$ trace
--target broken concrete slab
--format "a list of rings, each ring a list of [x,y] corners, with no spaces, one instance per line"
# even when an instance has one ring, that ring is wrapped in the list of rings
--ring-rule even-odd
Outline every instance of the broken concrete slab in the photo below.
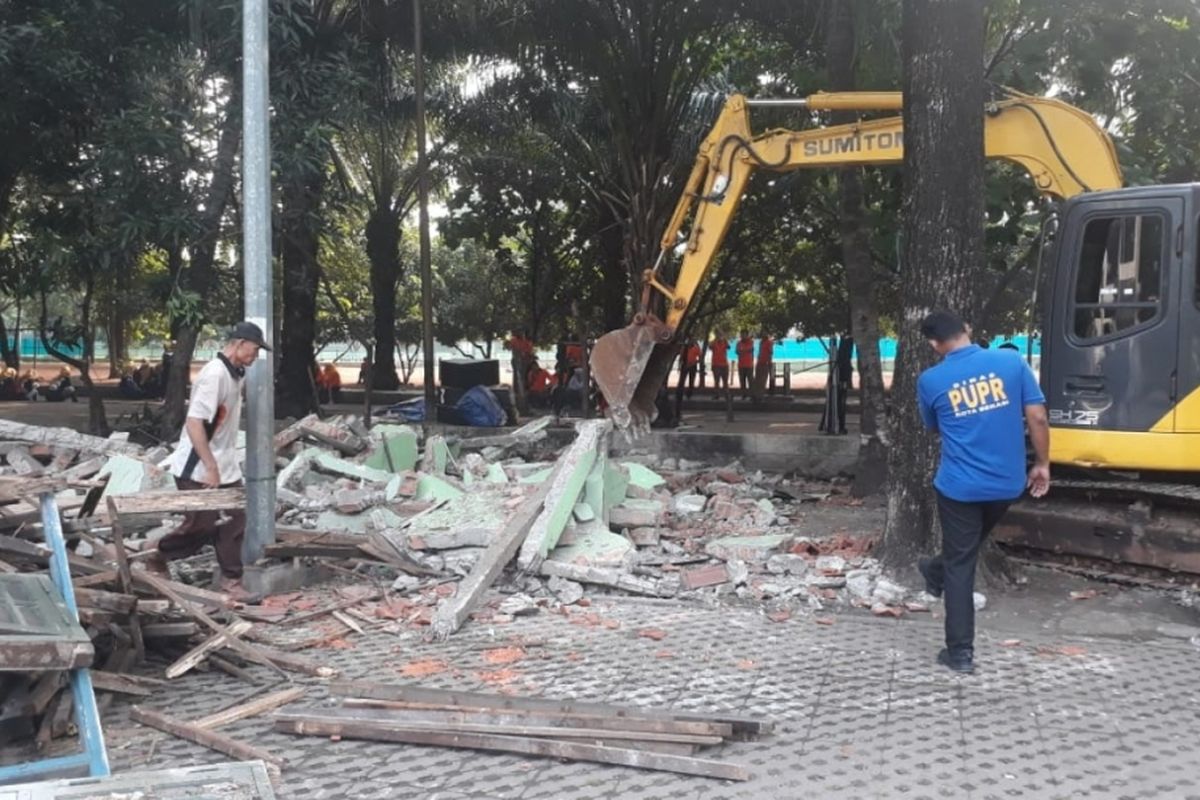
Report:
[[[596,513],[592,506],[586,502],[581,502],[576,504],[573,513],[575,520],[579,522],[590,522],[596,520]]]
[[[455,500],[464,496],[464,492],[444,479],[433,475],[423,474],[419,476],[415,498],[419,500]]]
[[[777,553],[771,556],[766,563],[766,570],[773,574],[780,574],[803,575],[808,571],[809,565],[808,560],[801,555],[790,553]]]
[[[101,497],[135,494],[152,490],[164,490],[171,491],[176,489],[176,484],[170,473],[142,460],[123,455],[118,455],[110,458],[98,474],[97,479],[109,479]]]
[[[378,469],[339,458],[328,452],[320,452],[312,457],[312,466],[325,473],[349,477],[359,480],[386,485],[392,480],[394,474],[385,470]]]
[[[579,583],[562,577],[552,576],[547,580],[546,587],[562,605],[572,605],[578,602],[584,595],[583,586]]]
[[[633,576],[621,570],[608,568],[582,566],[556,560],[546,559],[541,564],[540,570],[542,575],[566,578],[577,582],[607,586],[638,594],[661,596],[662,591],[657,582]]]
[[[550,478],[554,471],[553,467],[546,467],[528,473],[523,476],[518,478],[518,482],[525,484],[540,484]]]
[[[635,462],[622,462],[620,466],[626,470],[630,485],[647,490],[652,490],[667,483],[664,478],[649,468]]]
[[[520,550],[517,563],[522,569],[531,570],[554,548],[571,515],[589,474],[598,457],[598,448],[605,443],[612,428],[611,420],[586,420],[577,424],[577,436],[571,446],[560,456],[545,499],[543,511],[533,525]]]
[[[445,437],[439,434],[435,434],[427,437],[420,464],[421,472],[431,475],[445,475],[448,464],[453,460]]]
[[[859,569],[847,572],[845,576],[846,582],[846,588],[849,594],[855,599],[862,601],[870,601],[874,586],[873,578],[868,570]]]
[[[901,602],[908,593],[907,588],[884,577],[880,577],[876,582],[872,595],[872,599],[877,603],[881,603],[885,605],[895,605]]]
[[[705,496],[698,494],[682,494],[674,497],[672,503],[672,512],[677,515],[688,516],[700,513],[704,511],[707,501]]]
[[[364,464],[375,469],[396,473],[414,470],[418,460],[418,433],[408,426],[400,425],[381,424],[374,427],[371,432],[372,438],[377,439],[379,443],[371,454],[365,459]]]
[[[659,526],[662,521],[665,511],[663,504],[655,500],[635,498],[628,498],[621,504],[610,509],[609,524],[616,528],[651,527]]]
[[[484,480],[491,483],[504,484],[508,484],[508,477],[503,467],[497,463],[491,463],[488,466]]]
[[[610,531],[601,524],[592,523],[580,526],[572,544],[558,546],[548,555],[552,559],[587,566],[627,568],[631,565],[635,549],[633,544],[626,538]]]
[[[299,490],[305,477],[311,468],[312,459],[322,452],[315,448],[306,448],[293,458],[286,467],[279,471],[276,478],[277,489],[286,489]]]
[[[628,533],[631,540],[636,546],[643,547],[657,546],[660,542],[661,537],[659,528],[647,527],[629,529]]]
[[[789,544],[792,538],[791,534],[770,534],[755,536],[734,536],[721,538],[711,541],[704,548],[708,554],[727,561],[738,560],[753,564],[765,564],[774,553]]]
[[[308,437],[333,448],[346,455],[354,455],[367,448],[366,441],[346,426],[319,420],[311,420],[300,426],[304,436]]]

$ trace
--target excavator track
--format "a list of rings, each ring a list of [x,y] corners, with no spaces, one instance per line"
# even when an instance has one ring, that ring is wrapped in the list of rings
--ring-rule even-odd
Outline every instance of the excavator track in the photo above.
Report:
[[[1200,576],[1200,486],[1149,481],[1070,479],[1054,481],[1051,493],[1041,500],[1026,499],[1014,505],[994,533],[999,542],[1026,552],[1042,552],[1055,559],[1077,559],[1091,563],[1108,562],[1114,569],[1136,574],[1157,573],[1166,580],[1181,575]]]

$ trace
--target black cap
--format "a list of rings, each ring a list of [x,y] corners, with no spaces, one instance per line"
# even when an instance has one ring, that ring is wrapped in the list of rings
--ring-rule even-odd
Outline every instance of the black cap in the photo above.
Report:
[[[920,327],[921,333],[925,338],[939,342],[944,342],[966,333],[966,325],[960,317],[949,311],[940,310],[933,312],[924,318]]]
[[[229,335],[229,340],[244,340],[255,344],[265,350],[270,351],[272,349],[266,342],[261,328],[255,323],[248,321],[243,321],[236,324],[231,331]]]

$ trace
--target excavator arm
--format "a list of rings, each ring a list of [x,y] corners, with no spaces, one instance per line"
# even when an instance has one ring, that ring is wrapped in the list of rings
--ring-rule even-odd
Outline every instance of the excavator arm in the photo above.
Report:
[[[902,109],[902,95],[892,92],[857,93],[821,93],[797,100],[750,100],[740,95],[730,95],[716,123],[701,144],[683,192],[661,239],[659,256],[653,268],[645,271],[639,312],[629,327],[601,336],[592,353],[592,372],[609,405],[609,413],[618,427],[647,427],[655,416],[654,400],[675,355],[674,335],[684,321],[700,288],[710,272],[752,174],[757,170],[781,172],[803,169],[895,164],[903,161],[903,124],[899,116],[800,131],[777,129],[753,136],[748,113],[751,106],[792,106],[824,111],[845,110],[874,111]],[[1111,140],[1087,113],[1059,101],[1009,92],[1006,98],[985,106],[985,157],[1006,160],[1024,167],[1041,194],[1062,199],[1083,192],[1121,187],[1121,172]],[[690,219],[691,225],[683,247],[682,258],[674,284],[665,281],[660,267],[679,249],[681,232]]]

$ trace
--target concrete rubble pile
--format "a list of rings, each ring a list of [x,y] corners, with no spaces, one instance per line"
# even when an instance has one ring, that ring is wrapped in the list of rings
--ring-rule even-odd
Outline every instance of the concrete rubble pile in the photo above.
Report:
[[[355,416],[320,419],[313,414],[276,433],[276,538],[261,563],[246,566],[245,585],[266,595],[260,605],[242,605],[207,587],[213,560],[207,553],[172,565],[171,580],[141,569],[140,563],[186,511],[240,509],[246,502],[241,488],[179,492],[161,465],[167,448],[144,449],[124,440],[0,421],[0,481],[9,488],[0,500],[0,573],[46,571],[49,556],[41,538],[38,497],[53,493],[72,555],[68,558],[83,624],[94,650],[90,661],[102,702],[114,694],[147,696],[194,669],[216,669],[253,684],[255,667],[325,677],[337,675],[326,659],[303,653],[347,647],[346,637],[422,630],[431,639],[445,639],[470,620],[501,624],[523,614],[557,613],[589,625],[591,599],[603,594],[756,604],[774,621],[818,613],[834,605],[853,605],[891,616],[928,607],[882,573],[865,536],[807,536],[803,509],[822,503],[852,502],[828,483],[811,484],[743,469],[654,456],[613,457],[613,430],[608,420],[579,421],[569,445],[555,448],[547,435],[548,417],[501,434],[455,429],[423,437],[414,427],[385,423],[368,428]],[[69,698],[60,678],[32,671],[3,674],[8,709],[0,713],[0,736],[41,731],[39,745],[70,729]],[[240,758],[260,758],[277,769],[282,760],[212,729],[216,725],[280,707],[301,693],[266,695],[211,719],[185,720],[134,708],[134,720]],[[323,578],[339,579],[315,597],[300,588]],[[145,676],[149,664],[164,664],[160,677]]]

